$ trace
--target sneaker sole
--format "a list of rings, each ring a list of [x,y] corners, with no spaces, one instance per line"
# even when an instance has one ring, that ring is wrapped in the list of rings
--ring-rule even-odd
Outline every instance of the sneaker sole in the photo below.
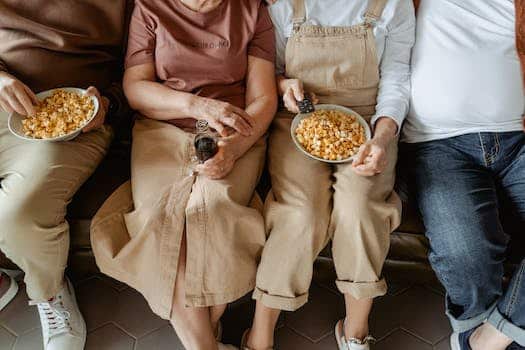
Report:
[[[79,309],[79,313],[82,323],[83,327],[82,334],[83,343],[82,344],[82,349],[86,348],[85,347],[87,335],[87,326],[82,314],[81,315],[80,311]],[[76,293],[73,285],[69,279],[69,278],[66,277],[67,282],[71,291],[73,297],[78,309],[78,302],[76,297]]]
[[[453,333],[450,338],[450,342],[451,350],[461,350],[461,347],[459,341],[459,334],[457,333]]]
[[[18,292],[19,288],[17,283],[14,278],[6,274],[3,275],[8,277],[9,278],[10,284],[9,288],[8,289],[4,295],[0,299],[0,311],[2,311],[16,296]]]

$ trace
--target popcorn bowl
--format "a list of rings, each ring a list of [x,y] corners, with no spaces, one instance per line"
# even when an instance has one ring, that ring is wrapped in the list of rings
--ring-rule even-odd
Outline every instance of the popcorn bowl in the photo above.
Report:
[[[50,142],[69,141],[77,137],[81,133],[83,128],[93,120],[97,114],[100,106],[98,99],[94,96],[91,97],[94,105],[94,111],[91,117],[80,127],[76,130],[64,135],[53,138],[38,139],[25,135],[22,121],[27,118],[15,112],[10,115],[8,121],[8,128],[13,135],[26,141],[41,142]],[[56,91],[60,90],[81,95],[85,95],[87,90],[76,88],[59,88],[57,89],[53,89],[38,93],[36,97],[41,101],[50,96]]]
[[[344,159],[336,160],[328,160],[314,155],[305,150],[297,138],[296,131],[298,127],[300,122],[304,119],[310,117],[311,113],[297,114],[292,121],[291,128],[290,130],[292,139],[298,149],[307,156],[311,158],[322,162],[334,164],[338,164],[345,163],[353,161],[355,155]],[[370,127],[366,121],[363,117],[353,110],[349,108],[337,105],[327,104],[321,104],[319,105],[315,105],[315,110],[335,110],[340,111],[348,115],[354,116],[359,124],[363,127],[365,135],[365,140],[367,141],[371,139],[372,135]]]

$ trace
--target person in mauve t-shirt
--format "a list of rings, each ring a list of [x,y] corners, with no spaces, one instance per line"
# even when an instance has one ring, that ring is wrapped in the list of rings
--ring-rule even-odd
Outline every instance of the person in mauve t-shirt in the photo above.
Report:
[[[219,320],[227,304],[240,298],[254,288],[257,265],[265,240],[264,220],[260,212],[250,206],[264,162],[266,149],[265,134],[276,112],[277,101],[274,69],[275,49],[273,26],[264,1],[258,0],[138,0],[131,20],[124,86],[130,105],[139,112],[133,132],[132,177],[131,184],[121,188],[106,203],[94,220],[92,236],[97,262],[102,271],[134,287],[145,296],[154,312],[171,322],[184,346],[189,349],[221,349],[229,347],[220,343],[221,328]],[[199,165],[195,160],[195,124],[205,121],[218,138],[218,153]]]

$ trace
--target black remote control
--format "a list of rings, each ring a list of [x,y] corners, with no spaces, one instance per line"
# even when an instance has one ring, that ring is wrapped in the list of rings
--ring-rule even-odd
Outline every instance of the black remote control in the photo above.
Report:
[[[298,106],[301,114],[310,113],[314,112],[315,110],[314,106],[312,102],[309,98],[306,97],[304,100],[298,102]]]

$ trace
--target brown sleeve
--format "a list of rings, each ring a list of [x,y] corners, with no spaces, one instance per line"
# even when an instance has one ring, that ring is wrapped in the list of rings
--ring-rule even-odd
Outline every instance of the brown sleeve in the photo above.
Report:
[[[254,35],[248,47],[248,55],[264,59],[275,63],[275,38],[273,24],[269,15],[267,7],[261,2],[258,12],[258,17],[255,30]]]
[[[148,12],[140,2],[137,2],[130,21],[128,40],[128,45],[125,66],[127,68],[148,63],[154,63],[154,56],[156,41],[155,28],[156,24]]]

